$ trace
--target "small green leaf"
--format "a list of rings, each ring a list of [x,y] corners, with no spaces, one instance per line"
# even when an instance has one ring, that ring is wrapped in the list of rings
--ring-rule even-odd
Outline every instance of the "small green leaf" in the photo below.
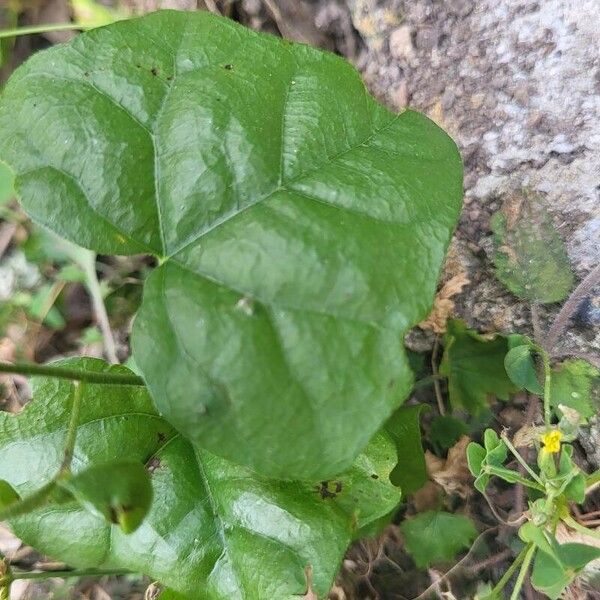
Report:
[[[543,207],[540,199],[528,193],[512,198],[509,203],[492,217],[491,224],[494,235],[495,251],[494,260],[497,277],[510,291],[521,299],[543,303],[559,302],[566,298],[573,286],[573,277],[568,256],[563,242],[553,226],[551,219]]]
[[[423,410],[430,408],[423,404],[399,408],[385,425],[385,430],[396,444],[397,458],[397,463],[390,475],[390,481],[401,489],[404,495],[410,494],[416,491],[424,485],[428,478],[424,454],[421,442],[420,415]]]
[[[399,526],[404,537],[406,548],[413,558],[418,568],[425,568],[433,563],[452,561],[457,553],[469,547],[477,535],[477,531],[471,520],[466,517],[442,511],[427,511],[405,521]]]
[[[511,348],[506,355],[504,361],[504,365],[507,373],[512,382],[520,389],[524,389],[539,396],[543,395],[543,386],[539,383],[535,365],[532,354],[533,349],[528,345],[524,344]]]
[[[600,405],[600,370],[586,361],[579,358],[565,361],[553,368],[550,399],[553,409],[560,415],[560,405],[575,409],[583,419],[588,419],[596,414]]]
[[[573,502],[580,504],[584,502],[585,498],[586,486],[586,477],[581,472],[572,479],[564,490],[564,494],[567,500]]]
[[[20,497],[16,491],[8,482],[4,480],[0,480],[0,509],[4,508],[15,502],[19,501]]]
[[[471,442],[467,447],[467,459],[469,470],[474,477],[477,477],[481,474],[482,466],[487,454],[485,448],[476,442]]]
[[[432,444],[436,444],[443,449],[447,449],[453,446],[459,439],[463,435],[469,432],[469,428],[465,423],[449,415],[444,415],[433,418],[429,430],[429,440]]]
[[[509,378],[504,367],[504,359],[508,351],[508,342],[504,336],[483,336],[467,328],[464,322],[457,320],[450,320],[444,340],[444,352],[439,372],[447,377],[450,401],[455,408],[464,408],[475,415],[487,406],[489,397],[494,396],[502,400],[508,400],[510,394],[518,390]]]
[[[531,579],[533,586],[553,600],[560,598],[564,590],[575,578],[582,569],[590,562],[600,557],[600,549],[580,543],[568,543],[557,546],[553,555],[546,552],[538,552],[534,565]]]
[[[102,516],[111,523],[118,524],[126,534],[132,533],[140,526],[151,505],[152,499],[152,488],[147,470],[140,461],[123,460],[96,464],[59,484],[72,494],[77,501],[93,512]]]

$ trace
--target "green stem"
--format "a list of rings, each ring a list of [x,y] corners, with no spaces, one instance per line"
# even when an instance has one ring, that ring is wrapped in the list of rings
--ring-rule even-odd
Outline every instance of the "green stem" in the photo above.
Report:
[[[51,492],[55,489],[57,483],[55,477],[52,480],[26,498],[17,501],[10,504],[0,511],[0,521],[6,521],[28,513],[43,505],[46,501]]]
[[[131,573],[130,571],[117,569],[111,570],[95,569],[91,568],[89,569],[54,571],[32,572],[12,572],[12,580],[20,579],[29,580],[41,580],[53,578],[88,577],[114,576],[123,575]]]
[[[4,30],[0,31],[0,39],[8,38],[12,38],[20,36],[36,34],[41,34],[56,31],[81,30],[91,29],[93,27],[75,23],[63,23],[59,24],[50,24],[16,28]]]
[[[145,384],[141,377],[131,374],[112,372],[99,372],[83,371],[66,367],[47,365],[40,365],[29,363],[16,363],[12,364],[0,362],[0,372],[18,374],[29,376],[43,376],[67,379],[77,381],[84,381],[88,383],[93,383],[104,384],[144,386]]]
[[[544,393],[543,397],[544,413],[544,419],[546,427],[549,428],[551,424],[551,409],[550,405],[551,383],[551,374],[550,355],[544,350],[540,348],[544,370]]]
[[[418,389],[429,386],[434,384],[434,382],[446,378],[441,375],[430,375],[417,381],[413,385],[413,390]]]
[[[600,539],[600,533],[596,530],[590,529],[580,524],[574,519],[571,517],[567,517],[562,519],[569,527],[585,535],[598,539]]]
[[[523,561],[529,548],[529,545],[524,547],[516,558],[493,589],[492,592],[492,596],[499,595],[504,588],[510,580],[517,569]]]
[[[501,437],[511,452],[527,472],[536,482],[542,486],[542,489],[545,489],[544,483],[540,478],[531,468],[516,449],[512,444],[504,432],[503,434],[502,432]]]
[[[63,461],[60,468],[59,474],[64,474],[70,472],[70,467],[72,462],[78,426],[82,395],[83,395],[84,383],[80,382],[74,382],[73,387],[73,400],[70,419],[68,428]]]
[[[600,470],[597,470],[591,474],[586,477],[586,488],[588,488],[600,482]]]
[[[519,572],[513,591],[511,595],[510,600],[519,600],[521,590],[530,565],[534,555],[536,548],[534,544],[530,543],[527,548],[520,571]]]

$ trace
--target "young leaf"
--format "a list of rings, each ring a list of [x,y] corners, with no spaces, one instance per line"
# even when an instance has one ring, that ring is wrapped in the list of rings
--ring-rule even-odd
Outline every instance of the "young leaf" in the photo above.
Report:
[[[558,302],[566,298],[573,286],[573,276],[564,243],[554,228],[551,220],[541,203],[540,199],[530,194],[512,197],[505,205],[502,210],[493,215],[491,221],[496,251],[494,257],[497,277],[510,291],[521,299],[543,303]]]
[[[466,517],[442,511],[427,511],[405,521],[401,524],[400,528],[404,538],[406,548],[419,568],[425,568],[434,562],[447,562],[453,560],[457,553],[469,547],[478,534],[471,520]]]
[[[561,415],[560,405],[577,410],[583,419],[588,419],[597,414],[600,403],[600,370],[586,361],[578,359],[564,361],[553,369],[551,393],[550,397],[552,408]]]
[[[61,482],[61,486],[73,495],[77,501],[103,517],[108,521],[119,525],[125,533],[132,533],[140,526],[150,507],[152,499],[152,488],[147,470],[141,462],[126,460],[95,464],[86,469],[75,476]]]
[[[428,478],[425,457],[421,442],[420,415],[422,411],[427,408],[425,404],[399,408],[386,423],[385,430],[396,445],[397,463],[390,475],[390,481],[401,489],[405,495],[415,492],[425,484]]]
[[[504,366],[509,377],[517,388],[527,390],[539,396],[543,395],[543,387],[539,381],[533,357],[534,351],[530,343],[522,343],[517,342],[517,345],[513,345],[512,336],[509,336],[509,345],[510,349],[506,355],[504,361]]]
[[[123,568],[144,573],[189,598],[195,600],[200,589],[207,600],[238,598],[291,600],[306,593],[305,567],[312,564],[314,589],[322,598],[328,591],[348,544],[360,532],[392,511],[399,504],[401,492],[389,482],[389,475],[395,464],[393,443],[385,434],[378,434],[349,470],[328,481],[310,483],[269,480],[207,452],[195,449],[156,413],[144,387],[85,384],[73,463],[74,475],[122,457],[144,463],[150,475],[154,492],[151,508],[139,528],[129,535],[74,502],[46,506],[10,522],[19,538],[75,568]],[[0,414],[0,473],[23,497],[46,483],[61,463],[71,405],[71,382],[34,378],[34,399],[19,415]],[[63,363],[84,370],[129,372],[123,367],[111,367],[99,360],[77,359]]]
[[[452,319],[448,324],[447,332],[444,338],[444,353],[439,372],[447,377],[450,401],[454,407],[461,407],[472,413],[476,414],[487,406],[489,396],[495,396],[502,400],[508,400],[510,394],[518,390],[509,378],[504,367],[504,358],[508,351],[508,344],[505,337],[498,335],[493,337],[483,336],[467,328],[464,322]]]
[[[403,332],[429,314],[441,263],[461,206],[461,162],[453,141],[432,122],[411,110],[392,115],[368,94],[356,70],[337,56],[252,31],[208,13],[161,11],[86,32],[71,42],[36,54],[12,76],[0,101],[0,157],[13,167],[22,204],[35,220],[81,245],[104,254],[152,253],[160,257],[160,266],[150,275],[133,332],[133,355],[162,414],[189,439],[210,451],[267,475],[288,479],[334,476],[350,464],[409,392],[412,378],[402,346]]]

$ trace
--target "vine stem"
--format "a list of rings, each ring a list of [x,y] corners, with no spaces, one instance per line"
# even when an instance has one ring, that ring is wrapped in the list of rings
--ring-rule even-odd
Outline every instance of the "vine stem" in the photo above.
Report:
[[[50,24],[16,28],[4,30],[0,31],[0,39],[8,38],[12,38],[20,36],[36,34],[41,34],[56,31],[81,30],[85,30],[93,28],[93,27],[75,23],[62,23],[60,24]]]
[[[521,590],[530,565],[534,555],[536,548],[534,544],[530,543],[527,548],[515,585],[515,586],[511,595],[510,600],[518,600],[520,595]]]
[[[25,572],[21,573],[17,572],[13,572],[11,578],[13,580],[21,579],[24,580],[41,580],[55,578],[86,577],[94,577],[123,575],[131,573],[130,571],[124,570],[95,569],[91,568],[89,569],[54,571],[30,572]]]
[[[560,310],[547,334],[545,342],[545,346],[549,352],[555,347],[559,338],[564,331],[570,320],[583,300],[600,282],[600,263],[584,278],[576,288]]]
[[[498,595],[502,591],[513,575],[525,558],[529,547],[529,545],[524,547],[516,558],[493,589],[492,592],[492,596]]]
[[[67,367],[47,365],[41,365],[30,363],[8,363],[0,362],[0,373],[18,374],[28,376],[42,376],[66,379],[76,381],[81,381],[92,384],[122,385],[145,386],[144,380],[137,375],[131,374],[112,372],[99,372],[83,371]]]
[[[550,356],[545,350],[541,349],[541,353],[544,371],[544,386],[543,395],[544,417],[544,421],[547,428],[549,428],[551,424],[551,380],[552,382],[551,371]]]
[[[542,490],[545,489],[543,481],[540,478],[531,468],[527,463],[509,440],[507,435],[503,432],[501,435],[501,438],[504,442],[520,464],[533,479],[537,483],[542,486]]]
[[[73,387],[73,401],[71,411],[71,415],[68,428],[63,459],[58,476],[69,473],[73,458],[81,405],[81,400],[83,395],[84,383],[80,382],[74,382]]]

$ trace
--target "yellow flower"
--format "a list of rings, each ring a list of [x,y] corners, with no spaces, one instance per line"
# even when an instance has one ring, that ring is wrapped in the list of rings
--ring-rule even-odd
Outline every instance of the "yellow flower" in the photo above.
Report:
[[[562,436],[561,432],[557,430],[553,430],[544,434],[542,437],[542,441],[544,445],[544,450],[549,453],[558,453],[560,450],[560,444]]]

